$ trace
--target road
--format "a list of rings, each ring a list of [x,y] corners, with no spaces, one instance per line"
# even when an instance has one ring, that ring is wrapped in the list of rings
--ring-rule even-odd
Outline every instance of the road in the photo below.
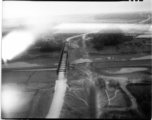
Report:
[[[151,19],[151,17],[148,13],[148,18],[138,23],[141,24]]]

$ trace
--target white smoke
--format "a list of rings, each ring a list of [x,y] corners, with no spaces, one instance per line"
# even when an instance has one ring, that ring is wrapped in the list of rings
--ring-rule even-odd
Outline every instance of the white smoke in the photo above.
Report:
[[[9,33],[2,39],[2,58],[6,63],[9,60],[11,60],[16,57],[18,56],[27,50],[31,45],[35,43],[38,38],[50,38],[52,37],[52,29],[54,24],[51,20],[51,18],[47,19],[45,18],[41,19],[35,18],[30,18],[28,19],[24,19],[19,21],[19,23],[14,25],[16,28],[14,29]],[[12,26],[9,27],[12,28]],[[48,39],[50,40],[52,39]]]

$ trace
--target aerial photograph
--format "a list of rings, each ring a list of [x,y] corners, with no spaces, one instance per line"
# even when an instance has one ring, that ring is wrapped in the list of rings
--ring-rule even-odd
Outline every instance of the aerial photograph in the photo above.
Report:
[[[134,0],[122,1],[80,1],[37,1],[33,0],[29,1],[20,1],[4,0],[2,3],[2,25],[1,58],[1,119],[9,119],[38,118],[49,119],[54,118],[61,119],[65,118],[72,119],[80,118],[85,119],[141,119],[151,120],[152,116],[151,105],[152,88],[151,87],[152,73],[151,64],[152,56],[151,52],[152,46],[152,1],[148,0],[138,1]]]

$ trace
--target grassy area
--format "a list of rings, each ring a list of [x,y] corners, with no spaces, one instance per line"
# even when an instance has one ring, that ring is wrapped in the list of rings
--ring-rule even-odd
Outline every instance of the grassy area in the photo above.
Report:
[[[136,99],[138,105],[138,109],[143,113],[144,117],[150,119],[151,117],[151,94],[152,96],[151,91],[152,93],[151,85],[135,84],[129,84],[128,83],[127,88],[130,92]]]
[[[100,118],[103,119],[140,119],[140,117],[138,117],[137,113],[133,110],[130,110],[126,111],[110,111],[104,112]]]
[[[121,29],[116,27],[116,28],[111,29],[107,29],[103,30],[102,31],[95,34],[89,34],[88,36],[90,39],[86,41],[87,46],[87,50],[89,53],[112,54],[119,54],[123,55],[126,54],[128,55],[133,54],[137,54],[142,53],[142,54],[146,53],[150,54],[151,52],[151,38],[134,38],[134,36],[132,35],[126,35],[126,33],[123,33]]]

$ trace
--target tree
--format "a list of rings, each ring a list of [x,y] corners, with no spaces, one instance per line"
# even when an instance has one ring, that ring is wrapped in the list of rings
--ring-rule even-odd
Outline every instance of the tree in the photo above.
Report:
[[[59,40],[58,41],[52,40],[46,40],[48,41],[44,40],[46,41],[42,40],[40,40],[36,43],[37,44],[35,45],[40,47],[40,50],[39,48],[40,52],[52,52],[61,51],[63,45],[63,41]]]
[[[95,81],[95,85],[99,87],[101,89],[105,88],[106,84],[103,78],[99,78]]]
[[[116,81],[111,79],[109,82],[109,87],[117,89],[118,87],[119,89],[119,83]]]
[[[117,46],[124,42],[129,41],[127,40],[132,40],[133,38],[134,37],[126,36],[125,36],[123,32],[122,33],[121,29],[115,27],[115,28],[110,29],[106,29],[101,32],[103,33],[98,33],[93,35],[93,37],[90,42],[92,43],[94,48],[99,51],[103,49],[105,48],[103,47]]]

